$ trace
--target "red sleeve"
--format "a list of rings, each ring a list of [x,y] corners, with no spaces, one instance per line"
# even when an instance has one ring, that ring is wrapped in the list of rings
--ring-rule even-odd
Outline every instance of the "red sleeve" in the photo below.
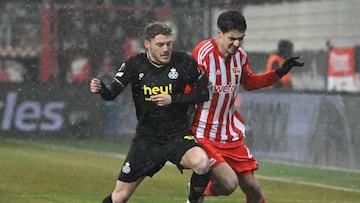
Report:
[[[269,72],[261,74],[256,74],[251,71],[248,60],[245,61],[247,62],[243,65],[241,78],[240,82],[243,88],[243,89],[248,91],[262,88],[267,87],[272,85],[277,81],[279,80],[275,70],[273,70]]]
[[[204,40],[202,41],[198,44],[195,47],[192,51],[191,53],[192,59],[193,57],[198,64],[199,68],[199,70],[206,72],[205,67],[202,63],[199,54],[200,47],[201,49],[205,43],[206,44],[208,41],[209,40]]]

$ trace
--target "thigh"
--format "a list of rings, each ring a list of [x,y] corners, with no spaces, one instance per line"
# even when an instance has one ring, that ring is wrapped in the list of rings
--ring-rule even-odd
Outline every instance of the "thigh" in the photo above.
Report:
[[[137,181],[141,177],[149,176],[151,177],[157,172],[165,165],[166,161],[166,155],[162,153],[162,149],[161,145],[159,145],[148,140],[141,138],[134,138],[132,144],[125,160],[122,167],[119,175],[118,180],[123,182],[130,183]]]
[[[255,158],[250,152],[250,150],[246,147],[247,146],[243,144],[241,145],[240,146],[236,148],[223,150],[223,156],[225,160],[232,168],[237,174],[240,173],[244,173],[242,172],[257,170],[258,168],[258,164]]]
[[[258,164],[255,158],[247,147],[241,140],[237,142],[223,144],[221,143],[217,143],[210,148],[211,152],[210,153],[207,151],[209,155],[210,159],[214,158],[218,164],[225,162],[238,174],[238,173],[242,173],[246,171],[252,171],[257,169],[258,168]],[[216,162],[214,165],[216,166]]]
[[[204,155],[207,159],[207,156],[205,152],[202,148],[200,148],[199,144],[195,142],[195,138],[191,134],[185,133],[178,136],[177,136],[170,140],[169,141],[163,151],[163,153],[167,153],[167,157],[170,162],[177,165],[177,167],[181,170],[187,168],[192,168],[192,165],[194,165],[196,160],[195,159],[200,158],[201,160],[201,152],[203,152],[203,157]],[[193,159],[191,161],[189,155],[189,154],[194,155]],[[196,153],[200,152],[199,156],[198,158]],[[185,154],[188,154],[185,159],[184,158]]]
[[[237,187],[238,183],[238,179],[237,175],[231,167],[230,165],[225,162],[223,162],[214,167],[213,167],[210,174],[211,174],[211,180],[215,183],[219,185],[223,185],[225,187]]]
[[[209,159],[205,151],[199,146],[195,146],[197,147],[193,147],[186,151],[186,152],[182,157],[181,161],[181,165],[185,168],[189,168],[193,170],[195,173],[200,174],[207,173],[207,172],[209,168]]]

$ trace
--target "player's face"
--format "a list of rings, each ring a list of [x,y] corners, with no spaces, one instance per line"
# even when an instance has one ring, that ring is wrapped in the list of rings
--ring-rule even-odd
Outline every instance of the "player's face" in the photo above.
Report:
[[[170,62],[172,50],[172,36],[167,36],[160,34],[159,34],[149,41],[145,40],[144,44],[147,49],[151,59],[155,62],[162,64],[165,64]]]
[[[241,45],[245,36],[245,34],[244,32],[240,32],[236,30],[234,30],[224,33],[219,30],[218,31],[218,39],[217,41],[220,51],[227,56],[228,55],[232,55],[236,53],[238,49]]]

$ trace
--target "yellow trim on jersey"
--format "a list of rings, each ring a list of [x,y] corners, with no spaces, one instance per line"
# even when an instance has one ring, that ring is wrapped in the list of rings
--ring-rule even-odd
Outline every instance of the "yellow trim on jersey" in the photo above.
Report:
[[[162,68],[163,66],[163,64],[159,64],[155,62],[152,60],[151,59],[149,54],[147,53],[149,52],[146,52],[147,58],[150,63],[157,68]]]
[[[195,140],[195,137],[192,135],[185,135],[184,138],[186,140]]]

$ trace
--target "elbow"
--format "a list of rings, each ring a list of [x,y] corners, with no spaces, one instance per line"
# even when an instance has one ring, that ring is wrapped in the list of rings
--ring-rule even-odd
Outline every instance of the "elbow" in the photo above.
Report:
[[[248,87],[244,87],[242,88],[246,91],[251,91],[256,89],[257,88]]]
[[[202,92],[203,93],[200,101],[198,102],[200,103],[208,101],[210,97],[209,95],[209,91],[207,89]]]
[[[109,101],[113,101],[116,97],[117,96],[111,95],[101,95],[103,99],[104,100]]]
[[[112,101],[116,98],[112,97],[106,97],[108,98],[104,98],[104,100],[108,101]]]
[[[210,95],[209,91],[206,91],[204,98],[204,101],[208,101],[210,99]]]

